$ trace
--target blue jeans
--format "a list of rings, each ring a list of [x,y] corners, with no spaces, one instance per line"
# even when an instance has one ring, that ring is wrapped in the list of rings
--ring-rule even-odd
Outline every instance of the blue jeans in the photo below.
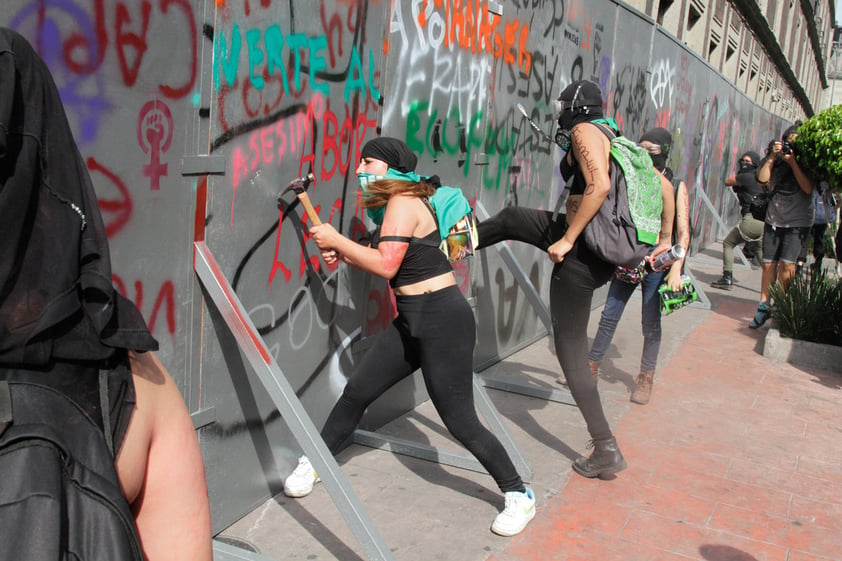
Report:
[[[661,340],[661,316],[658,289],[666,275],[666,271],[646,274],[641,283],[642,295],[641,322],[644,342],[640,366],[640,371],[655,371]],[[599,323],[599,327],[588,358],[593,361],[601,361],[605,355],[614,335],[627,303],[637,286],[614,278],[611,283]]]

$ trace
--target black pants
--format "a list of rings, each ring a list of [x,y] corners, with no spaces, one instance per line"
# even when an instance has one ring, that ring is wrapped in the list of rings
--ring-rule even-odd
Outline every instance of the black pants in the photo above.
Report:
[[[339,400],[329,415],[321,434],[331,452],[336,454],[358,425],[366,408],[385,391],[420,368],[430,398],[449,432],[473,454],[494,479],[501,491],[524,491],[524,485],[505,449],[500,442],[479,420],[475,409],[473,393],[473,352],[476,329],[473,313],[468,303],[457,287],[453,286],[430,293],[416,296],[396,296],[398,315],[367,352],[349,379]]]
[[[599,259],[588,250],[584,243],[577,241],[563,261],[554,266],[550,286],[550,310],[552,318],[555,350],[561,367],[567,379],[569,389],[583,416],[592,439],[597,440],[611,437],[612,433],[603,410],[596,382],[592,378],[588,364],[589,344],[587,330],[594,290],[608,282],[612,277],[615,267]],[[565,230],[565,216],[560,214],[554,222],[552,212],[535,209],[516,207],[506,207],[496,215],[478,225],[479,248],[486,247],[503,240],[515,240],[531,244],[546,251],[551,244],[561,238]]]
[[[812,237],[813,243],[812,254],[816,261],[820,266],[825,254],[825,249],[824,240],[828,225],[826,224],[815,224],[811,227],[809,236],[806,237],[797,261],[800,263],[806,262],[808,251],[809,242]]]

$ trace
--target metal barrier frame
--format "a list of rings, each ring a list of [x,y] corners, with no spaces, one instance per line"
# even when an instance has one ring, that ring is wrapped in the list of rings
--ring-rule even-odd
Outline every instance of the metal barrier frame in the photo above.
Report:
[[[337,508],[358,540],[368,558],[373,561],[394,561],[394,557],[333,457],[291,386],[255,328],[242,304],[204,241],[198,241],[194,243],[195,257],[194,269],[210,301],[215,305],[237,342],[240,349],[266,389],[269,396],[288,425],[294,437],[315,468]],[[215,540],[213,544],[215,559],[219,561],[247,560],[252,561],[265,561],[266,558]]]

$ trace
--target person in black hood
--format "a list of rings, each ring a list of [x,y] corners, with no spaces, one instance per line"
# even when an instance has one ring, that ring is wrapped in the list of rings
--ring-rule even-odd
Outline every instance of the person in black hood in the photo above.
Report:
[[[723,242],[723,273],[719,279],[711,283],[713,287],[726,290],[731,290],[733,283],[733,274],[734,248],[745,243],[744,255],[754,263],[760,265],[761,242],[764,226],[764,222],[754,218],[750,211],[750,205],[754,197],[762,192],[762,187],[757,181],[755,175],[757,167],[760,161],[760,156],[756,152],[748,151],[740,156],[737,173],[733,176],[729,177],[725,180],[725,185],[731,187],[737,196],[740,207],[741,220],[728,234]]]
[[[641,328],[643,336],[643,345],[639,370],[630,398],[633,403],[645,405],[649,402],[653,388],[662,335],[659,286],[668,285],[671,291],[681,290],[684,261],[683,257],[664,270],[644,273],[642,267],[631,269],[619,266],[609,286],[599,323],[599,328],[594,337],[588,358],[592,375],[597,379],[601,362],[606,355],[627,304],[639,284],[641,288]],[[672,175],[667,163],[672,143],[672,135],[665,128],[657,127],[644,132],[638,143],[649,155],[657,172],[663,176]],[[675,210],[672,242],[689,250],[690,238],[689,198],[686,184],[680,179],[671,179],[675,195]]]
[[[603,477],[624,470],[627,465],[605,415],[600,398],[596,379],[592,376],[588,360],[589,346],[587,332],[594,291],[612,279],[616,266],[600,258],[588,247],[581,234],[605,202],[611,188],[610,167],[610,141],[621,133],[614,119],[604,117],[601,91],[595,83],[583,80],[572,83],[562,91],[557,102],[559,128],[555,141],[565,152],[559,167],[563,179],[571,185],[565,203],[565,213],[558,216],[553,211],[509,206],[479,224],[479,248],[490,246],[503,240],[515,240],[531,244],[543,250],[554,264],[550,285],[550,311],[553,322],[553,335],[556,354],[570,391],[586,422],[593,446],[592,454],[574,459],[572,469],[584,477]],[[661,181],[663,204],[659,244],[653,256],[671,247],[673,219],[675,205],[672,185],[662,176]]]
[[[191,419],[176,384],[152,352],[159,347],[136,306],[113,288],[108,241],[91,179],[73,137],[56,85],[46,64],[22,35],[0,26],[0,249],[0,381],[42,387],[71,399],[81,415],[101,418],[101,430],[110,416],[111,433],[104,438],[113,441],[114,464],[121,489],[131,507],[146,559],[150,561],[175,558],[209,561],[212,556],[210,511],[201,453]],[[78,418],[61,419],[68,424],[81,422]],[[115,473],[100,474],[108,479]]]

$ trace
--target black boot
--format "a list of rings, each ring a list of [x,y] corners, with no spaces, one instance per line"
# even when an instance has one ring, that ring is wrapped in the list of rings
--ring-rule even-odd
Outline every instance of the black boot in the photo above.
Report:
[[[722,277],[719,279],[711,283],[711,287],[727,290],[731,290],[733,283],[733,273],[730,271],[723,271]]]
[[[572,465],[573,470],[585,477],[592,478],[606,476],[620,471],[626,469],[627,465],[621,453],[617,444],[616,438],[612,436],[608,439],[594,440],[589,444],[589,448],[593,447],[593,451],[589,457],[580,457],[575,460]]]

